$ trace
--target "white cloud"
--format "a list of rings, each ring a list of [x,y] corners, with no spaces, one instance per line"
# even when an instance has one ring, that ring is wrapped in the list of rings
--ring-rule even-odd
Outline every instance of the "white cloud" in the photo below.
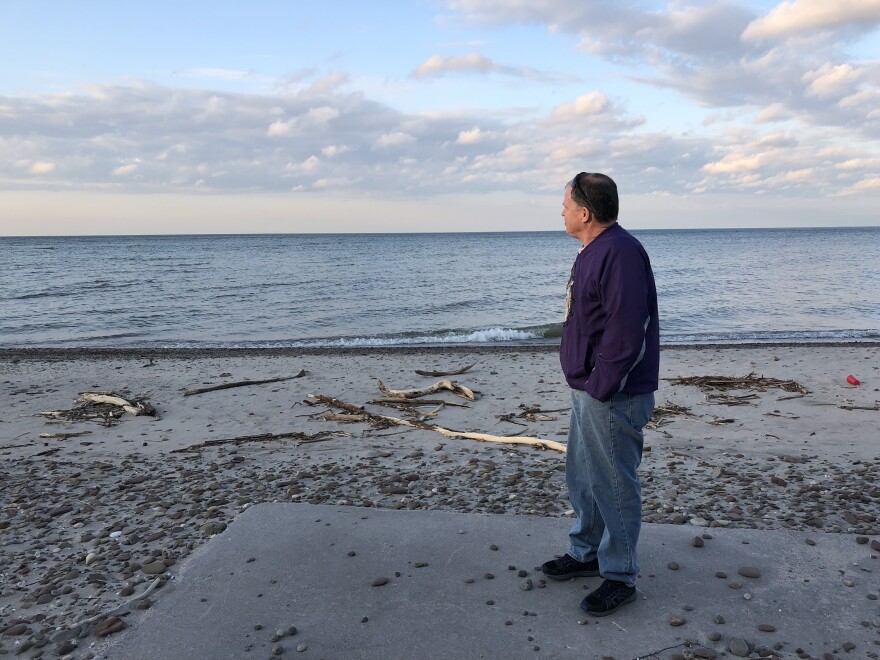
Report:
[[[529,67],[519,67],[502,65],[476,52],[472,52],[466,55],[456,56],[433,55],[417,67],[411,75],[416,78],[425,78],[440,77],[450,73],[473,73],[486,74],[495,73],[539,81],[550,82],[554,77]]]
[[[415,137],[407,133],[400,131],[394,131],[388,133],[382,134],[375,143],[375,146],[380,147],[391,147],[404,145],[415,141]]]
[[[866,31],[880,22],[880,0],[788,0],[779,4],[766,15],[751,22],[742,34],[743,39],[750,40],[782,38],[804,32],[846,26],[855,26]]]
[[[343,154],[352,150],[351,146],[343,145],[329,145],[322,148],[322,154],[326,157],[331,158]]]
[[[471,53],[466,55],[449,57],[438,55],[432,56],[416,68],[415,77],[425,77],[440,76],[453,71],[457,72],[464,71],[487,73],[493,70],[494,62],[477,53]]]
[[[759,124],[789,120],[793,115],[782,103],[772,103],[759,112],[754,120]]]
[[[118,190],[135,193],[217,191],[240,194],[281,193],[357,186],[377,196],[504,193],[516,190],[528,195],[555,191],[576,172],[585,169],[607,171],[624,182],[632,194],[683,194],[693,190],[770,192],[797,188],[799,196],[825,197],[876,176],[878,151],[876,142],[845,138],[865,129],[865,122],[826,131],[804,131],[795,123],[785,131],[726,130],[732,125],[720,121],[692,135],[654,130],[596,90],[544,113],[493,113],[463,109],[452,112],[403,113],[357,92],[316,92],[311,86],[286,94],[229,93],[144,84],[135,86],[109,85],[80,94],[0,97],[0,188]],[[51,176],[35,177],[29,170],[36,162],[56,165]],[[208,122],[198,118],[213,98],[216,111]],[[868,114],[870,97],[862,96],[856,109]],[[332,133],[313,123],[322,117],[331,122]],[[809,168],[834,175],[809,177]],[[578,120],[560,120],[559,113],[569,113]]]
[[[806,93],[811,96],[826,97],[834,95],[840,96],[844,94],[851,85],[860,79],[862,71],[847,64],[835,66],[826,62],[818,69],[804,73],[803,80],[810,83]]]
[[[561,117],[570,117],[587,116],[600,114],[607,110],[609,106],[609,102],[606,96],[597,90],[590,93],[580,96],[572,103],[563,104],[557,107],[554,111],[555,115]]]
[[[473,129],[462,131],[458,134],[456,141],[457,144],[475,144],[481,141],[484,137],[479,127],[474,127]]]
[[[326,106],[321,106],[321,107],[310,109],[307,114],[308,118],[315,124],[324,124],[339,117],[341,113],[340,113],[339,109]]]
[[[336,91],[336,90],[349,82],[349,75],[343,72],[333,72],[315,80],[308,89],[310,93],[319,95],[324,94],[328,94]]]
[[[112,172],[112,176],[125,176],[130,174],[136,171],[138,166],[135,162],[115,168]]]
[[[289,172],[307,174],[311,173],[318,169],[321,163],[320,159],[314,155],[312,155],[300,163],[289,163],[285,169]]]
[[[295,121],[284,121],[278,120],[269,125],[267,132],[267,136],[272,137],[282,137],[288,135],[295,124]]]
[[[55,169],[55,164],[51,162],[36,162],[31,165],[29,169],[30,173],[35,174],[47,174],[53,172]]]

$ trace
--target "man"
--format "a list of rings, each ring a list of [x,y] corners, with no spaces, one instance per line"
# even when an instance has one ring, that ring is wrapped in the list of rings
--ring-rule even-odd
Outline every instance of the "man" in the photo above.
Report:
[[[603,576],[604,582],[584,599],[579,607],[591,615],[606,616],[636,599],[635,583],[638,570],[636,550],[641,525],[641,489],[637,472],[643,449],[643,428],[652,415],[659,370],[659,328],[656,290],[649,258],[639,241],[617,223],[619,202],[616,184],[607,175],[582,172],[566,185],[562,211],[566,232],[583,243],[572,270],[567,293],[565,317],[559,359],[573,398],[566,457],[566,476],[570,501],[577,518],[569,533],[570,546],[567,554],[542,565],[545,576],[559,581],[580,576]]]

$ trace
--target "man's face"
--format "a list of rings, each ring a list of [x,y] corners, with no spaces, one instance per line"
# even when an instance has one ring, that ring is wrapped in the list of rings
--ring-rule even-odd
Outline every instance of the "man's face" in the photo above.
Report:
[[[571,198],[571,188],[566,186],[563,203],[563,208],[561,214],[564,219],[565,229],[568,234],[576,238],[580,239],[582,234],[586,227],[584,223],[587,212],[583,207],[579,207]]]

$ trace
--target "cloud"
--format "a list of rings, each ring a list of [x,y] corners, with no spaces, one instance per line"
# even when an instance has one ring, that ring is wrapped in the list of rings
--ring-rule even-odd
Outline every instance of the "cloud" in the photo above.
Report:
[[[737,110],[743,115],[757,113],[756,122],[795,122],[804,127],[841,128],[854,139],[880,139],[880,106],[875,102],[880,86],[880,63],[874,61],[854,62],[848,51],[855,38],[880,24],[880,0],[796,0],[782,3],[762,18],[740,1],[716,0],[705,3],[672,2],[657,8],[644,3],[597,0],[574,4],[566,0],[544,0],[540,2],[509,2],[505,0],[446,0],[445,4],[463,20],[488,25],[538,24],[553,32],[577,37],[583,51],[615,64],[631,82],[675,91],[704,108]],[[775,40],[756,39],[754,35],[772,33],[779,38]]]
[[[803,79],[810,82],[806,92],[810,96],[826,97],[835,95],[840,97],[862,76],[862,71],[847,64],[836,66],[826,63],[816,70],[805,73]]]
[[[315,124],[324,124],[339,117],[341,113],[339,109],[326,106],[319,107],[310,109],[307,114],[308,118]]]
[[[488,74],[495,73],[538,81],[548,82],[552,80],[551,76],[527,67],[517,67],[501,65],[477,52],[473,52],[465,55],[457,56],[434,55],[418,66],[411,75],[416,78],[430,78],[439,77],[452,73],[469,73]]]
[[[352,150],[352,147],[345,145],[328,145],[322,148],[322,154],[326,157],[331,158],[335,156],[343,154]]]
[[[287,135],[291,130],[295,124],[295,122],[278,120],[273,122],[270,125],[267,131],[267,135],[270,137],[282,137]]]
[[[394,131],[388,133],[382,134],[375,143],[375,146],[380,147],[391,147],[404,145],[415,141],[415,137],[407,133],[400,131]]]
[[[783,38],[809,31],[846,27],[855,27],[862,31],[868,31],[880,23],[880,0],[789,0],[781,3],[766,15],[751,22],[743,32],[742,37],[746,40],[775,39]]]
[[[50,162],[36,162],[31,165],[29,169],[30,173],[35,174],[47,174],[53,172],[55,169],[55,164]]]
[[[787,110],[782,103],[772,103],[758,113],[755,119],[756,123],[760,124],[788,120],[793,116],[791,111]]]
[[[112,176],[126,176],[136,171],[138,167],[138,165],[134,163],[131,163],[126,165],[115,168],[112,172]]]
[[[257,94],[169,87],[142,82],[137,84],[94,86],[76,94],[0,96],[0,190],[20,189],[195,193],[284,193],[336,189],[367,191],[377,197],[397,198],[406,195],[558,192],[575,171],[605,171],[624,182],[629,193],[666,194],[747,190],[757,193],[796,189],[800,196],[828,196],[876,176],[876,146],[869,141],[842,141],[840,129],[802,132],[774,122],[740,132],[715,123],[698,136],[654,130],[598,90],[561,100],[556,108],[542,113],[500,114],[471,109],[452,112],[403,112],[341,87],[305,86],[297,92]],[[30,169],[40,162],[55,165],[50,176],[35,177]],[[873,98],[865,95],[849,100],[863,113]],[[834,176],[809,176],[811,168]]]
[[[572,103],[567,103],[559,105],[554,111],[554,115],[561,117],[578,117],[596,115],[603,113],[609,108],[609,102],[606,96],[602,93],[598,91],[594,91],[587,94],[580,96]]]
[[[481,141],[484,136],[479,127],[475,127],[472,129],[459,132],[456,142],[458,144],[475,144]]]

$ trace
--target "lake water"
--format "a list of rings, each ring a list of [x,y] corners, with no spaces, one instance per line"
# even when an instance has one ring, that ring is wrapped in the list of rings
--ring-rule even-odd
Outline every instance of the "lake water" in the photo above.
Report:
[[[313,235],[240,235],[109,237],[0,238],[0,347],[315,347],[497,342],[540,343],[559,341],[567,276],[580,244],[560,231],[517,233]],[[704,230],[653,230],[633,232],[650,253],[657,282],[663,343],[732,343],[761,341],[880,340],[880,227],[866,228]]]

